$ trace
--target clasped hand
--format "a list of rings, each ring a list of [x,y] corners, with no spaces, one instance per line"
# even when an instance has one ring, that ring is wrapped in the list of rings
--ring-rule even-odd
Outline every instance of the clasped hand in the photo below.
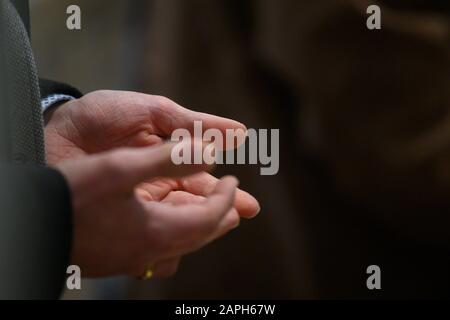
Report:
[[[235,121],[186,109],[163,97],[131,92],[107,91],[97,91],[47,111],[45,115],[45,138],[48,163],[62,172],[68,183],[72,196],[74,231],[72,255],[72,263],[80,266],[84,276],[94,277],[120,275],[125,274],[139,276],[150,266],[156,276],[165,277],[175,273],[182,256],[195,251],[237,227],[241,217],[248,218],[254,217],[259,211],[259,204],[251,195],[237,188],[238,182],[235,177],[216,178],[208,173],[212,168],[207,165],[174,165],[170,159],[173,143],[165,142],[176,128],[192,129],[195,120],[202,121],[204,129],[215,128],[224,132],[228,129],[245,129],[245,126]]]

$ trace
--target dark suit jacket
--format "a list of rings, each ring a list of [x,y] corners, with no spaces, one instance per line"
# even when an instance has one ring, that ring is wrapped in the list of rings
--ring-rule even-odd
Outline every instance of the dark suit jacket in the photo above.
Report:
[[[70,194],[63,176],[55,170],[45,167],[45,153],[43,135],[43,124],[40,106],[40,98],[37,74],[26,29],[29,25],[28,10],[28,1],[13,1],[23,18],[24,24],[9,0],[0,0],[0,7],[0,230],[0,298],[58,298],[65,281],[65,272],[68,264],[71,242],[71,211]]]

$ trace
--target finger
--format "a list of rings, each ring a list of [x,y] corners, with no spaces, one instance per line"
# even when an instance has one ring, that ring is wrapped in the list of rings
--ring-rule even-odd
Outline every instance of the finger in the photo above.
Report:
[[[240,223],[240,217],[235,208],[231,208],[225,216],[220,222],[217,226],[214,232],[207,236],[203,237],[199,237],[182,242],[178,246],[173,248],[172,254],[185,255],[196,251],[230,232],[232,230],[238,227]]]
[[[193,132],[194,126],[193,128],[194,121],[202,121],[204,129],[216,128],[223,132],[227,129],[242,129],[246,131],[245,125],[234,120],[204,113],[192,111],[179,105],[171,100],[167,98],[159,96],[148,96],[152,99],[157,99],[157,105],[153,104],[153,113],[156,113],[155,124],[161,133],[168,136],[175,130],[179,128],[184,128]]]
[[[203,204],[206,200],[206,198],[201,196],[196,195],[183,191],[172,191],[163,199],[162,200],[163,203],[168,203],[172,205],[177,205],[177,206],[181,205],[192,204]]]
[[[227,212],[232,208],[234,201],[237,187],[239,183],[238,179],[233,176],[227,176],[219,180],[214,189],[212,193],[207,197],[205,205],[206,210],[202,213],[205,215],[210,215],[214,222],[218,222],[222,219]]]
[[[162,278],[167,278],[174,275],[177,271],[180,263],[181,261],[181,257],[176,257],[174,258],[170,258],[156,263],[153,269],[153,274],[155,277]]]
[[[221,227],[222,220],[228,216],[227,213],[233,211],[235,216],[238,216],[236,210],[232,207],[238,182],[235,177],[225,177],[220,180],[215,189],[203,203],[199,203],[176,206],[171,205],[167,203],[149,202],[143,202],[142,204],[150,214],[153,222],[158,221],[157,225],[164,224],[166,244],[168,248],[164,254],[170,256],[179,255],[186,252],[190,252],[199,246],[211,240]]]
[[[182,178],[180,180],[181,189],[193,194],[202,196],[207,197],[214,189],[219,180],[215,177],[210,174],[202,172],[188,177]],[[251,218],[255,216],[259,213],[260,209],[259,203],[253,196],[246,192],[238,188],[236,191],[236,194],[234,202],[234,206],[238,212],[241,217],[246,218]]]
[[[235,208],[231,208],[225,216],[211,233],[200,236],[199,233],[189,235],[184,233],[182,237],[172,239],[172,245],[171,245],[158,255],[158,259],[167,260],[174,256],[179,256],[189,254],[198,250],[219,238],[222,237],[240,225],[240,217]]]
[[[207,241],[203,244],[201,245],[203,246],[223,236],[240,225],[240,216],[235,208],[233,208],[229,210],[229,211],[219,224],[215,231]]]
[[[233,206],[235,192],[238,182],[236,178],[232,176],[228,176],[223,178],[216,184],[215,189],[211,192],[207,198],[200,202],[199,200],[194,203],[190,202],[184,205],[174,206],[166,202],[142,202],[147,211],[151,212],[154,219],[160,219],[165,222],[167,226],[177,229],[177,233],[184,236],[184,233],[189,234],[202,234],[202,230],[208,229],[212,233],[225,215]]]
[[[172,192],[179,189],[179,184],[177,180],[172,178],[156,178],[158,179],[149,180],[144,182],[140,184],[136,187],[136,191],[141,198],[148,201],[162,201],[166,197]]]
[[[89,163],[84,163],[85,169],[85,173],[84,177],[88,177],[86,183],[91,184],[95,183],[99,190],[106,191],[117,191],[132,190],[132,188],[143,181],[158,177],[181,177],[204,171],[212,170],[212,166],[205,164],[190,164],[184,163],[177,165],[173,162],[172,151],[175,145],[174,143],[166,143],[159,146],[144,148],[136,148],[122,149],[108,152],[95,156],[87,157]],[[181,145],[187,145],[186,149],[198,147],[202,148],[202,144],[191,143],[191,141],[181,142]]]
[[[159,103],[153,105],[152,113],[154,114],[153,118],[158,134],[167,138],[171,136],[172,132],[181,128],[186,129],[193,135],[195,131],[195,124],[201,123],[201,133],[209,129],[216,129],[223,135],[224,146],[217,145],[217,150],[223,150],[234,149],[244,143],[247,133],[247,129],[245,125],[234,120],[205,113],[197,112],[188,109],[181,106],[167,98],[158,96],[150,96],[154,101],[155,97]]]

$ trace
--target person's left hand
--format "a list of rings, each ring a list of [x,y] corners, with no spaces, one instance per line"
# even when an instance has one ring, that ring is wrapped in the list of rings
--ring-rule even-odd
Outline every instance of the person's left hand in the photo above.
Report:
[[[47,160],[49,164],[54,166],[62,161],[121,147],[141,147],[159,144],[168,139],[175,129],[184,128],[192,132],[194,121],[198,120],[202,121],[203,131],[213,127],[220,130],[225,134],[226,129],[246,129],[244,125],[232,120],[189,110],[164,97],[133,92],[115,91],[96,91],[76,100],[71,101],[45,112],[45,139]],[[135,191],[142,197],[150,201],[170,202],[176,204],[201,201],[213,191],[219,179],[205,172],[181,179],[157,179],[141,184]],[[238,189],[234,205],[241,217],[249,218],[255,216],[259,210],[259,205],[256,199],[246,192]]]

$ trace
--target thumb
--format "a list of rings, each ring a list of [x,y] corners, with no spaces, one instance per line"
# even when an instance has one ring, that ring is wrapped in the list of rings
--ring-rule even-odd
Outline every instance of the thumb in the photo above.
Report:
[[[58,166],[59,170],[64,174],[72,191],[85,190],[83,191],[97,196],[114,193],[131,192],[136,185],[146,180],[157,177],[181,177],[190,175],[204,171],[210,171],[213,167],[204,163],[200,164],[188,164],[184,163],[177,165],[172,161],[172,150],[178,143],[169,142],[154,147],[134,148],[127,148],[117,149],[103,153],[88,156],[69,161]],[[181,150],[191,150],[191,156],[196,152],[203,152],[203,145],[201,141],[188,140],[190,141],[180,142],[185,146],[181,146]]]

